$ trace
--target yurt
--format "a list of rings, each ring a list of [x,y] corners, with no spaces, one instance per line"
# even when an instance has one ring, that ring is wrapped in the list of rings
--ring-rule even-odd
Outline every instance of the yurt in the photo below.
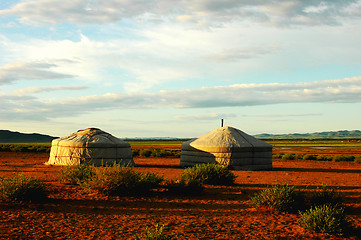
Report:
[[[49,161],[46,163],[53,165],[78,165],[83,163],[92,164],[96,166],[105,165],[111,165],[115,163],[123,164],[129,166],[134,166],[134,163],[130,146],[130,144],[115,137],[108,133],[96,128],[89,128],[82,130],[80,130],[66,137],[55,139],[52,142]]]
[[[181,151],[180,166],[183,167],[193,166],[197,164],[210,163],[219,163],[232,169],[237,170],[263,170],[272,169],[272,145],[251,136],[233,127],[225,126],[214,130],[195,139],[184,142],[181,147]]]

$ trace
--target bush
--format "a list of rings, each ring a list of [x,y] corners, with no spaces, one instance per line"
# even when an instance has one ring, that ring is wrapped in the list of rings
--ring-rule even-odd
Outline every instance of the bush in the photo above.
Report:
[[[166,180],[165,183],[165,187],[168,191],[169,193],[174,194],[183,194],[181,195],[197,194],[202,193],[204,189],[204,186],[197,180],[190,181],[186,181],[183,179],[172,179],[170,180]]]
[[[294,212],[298,210],[303,209],[305,205],[304,200],[303,194],[298,190],[296,190],[295,186],[283,185],[276,184],[257,193],[252,197],[250,198],[251,202],[255,205],[256,208],[263,207],[268,207],[268,208],[283,212]]]
[[[197,180],[200,184],[221,185],[233,185],[236,177],[232,172],[230,172],[228,168],[222,165],[215,163],[211,164],[201,164],[185,169],[183,173],[181,174],[180,179],[189,182],[197,182]]]
[[[333,156],[323,155],[318,155],[316,159],[318,161],[332,161],[333,160]]]
[[[354,162],[357,163],[361,163],[361,155],[359,155],[355,157]]]
[[[134,157],[138,157],[139,155],[140,150],[138,149],[132,149],[132,156]]]
[[[63,168],[61,168],[60,173],[60,178],[62,182],[69,184],[81,184],[82,182],[87,180],[94,176],[94,171],[93,167],[85,164],[80,164],[76,166],[67,166]]]
[[[107,167],[96,169],[92,177],[84,181],[80,184],[82,188],[90,190],[94,190],[107,195],[115,195],[138,194],[142,194],[147,192],[154,188],[158,187],[161,182],[163,181],[163,177],[157,175],[152,173],[141,173],[136,171],[130,167],[124,167],[119,165],[115,165],[112,167]]]
[[[283,160],[295,160],[296,157],[295,154],[284,154],[282,157]]]
[[[313,155],[307,154],[303,156],[303,160],[316,160],[317,159],[317,155]]]
[[[38,202],[46,199],[48,195],[48,191],[47,191],[45,183],[41,180],[37,178],[33,177],[27,177],[21,173],[12,177],[0,177],[0,199],[7,200],[16,200],[22,202]]]
[[[133,157],[141,156],[139,157],[179,157],[181,153],[181,151],[179,150],[174,150],[156,149],[132,149]]]
[[[153,151],[150,149],[141,149],[139,152],[139,156],[144,157],[150,157],[151,156]]]
[[[318,206],[327,204],[332,205],[340,205],[341,203],[341,198],[337,192],[333,189],[332,188],[328,188],[326,185],[323,185],[320,189],[318,188],[313,194],[310,198],[310,202],[311,206]]]
[[[350,224],[347,219],[344,210],[344,208],[337,205],[329,205],[325,204],[327,205],[315,206],[308,210],[303,213],[300,212],[301,217],[299,221],[299,225],[304,228],[312,232],[316,232],[334,234],[342,235],[350,226]]]
[[[333,161],[335,162],[344,161],[354,161],[355,157],[354,156],[342,155],[336,155],[333,157]]]
[[[155,224],[154,227],[155,228],[154,231],[150,230],[147,226],[146,229],[146,233],[143,237],[143,235],[136,236],[136,239],[139,240],[170,240],[175,239],[175,236],[173,234],[169,235],[163,233],[163,230],[164,226],[163,224],[160,228],[158,224]]]

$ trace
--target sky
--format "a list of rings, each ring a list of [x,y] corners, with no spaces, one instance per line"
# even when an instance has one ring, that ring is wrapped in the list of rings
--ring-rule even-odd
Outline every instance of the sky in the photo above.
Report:
[[[221,118],[225,125],[232,126],[252,135],[263,133],[284,134],[361,129],[361,1],[353,0],[292,0],[286,1],[250,0],[23,0],[0,0],[0,129],[30,133],[40,133],[55,136],[66,136],[80,129],[97,127],[118,137],[197,137],[219,127]]]

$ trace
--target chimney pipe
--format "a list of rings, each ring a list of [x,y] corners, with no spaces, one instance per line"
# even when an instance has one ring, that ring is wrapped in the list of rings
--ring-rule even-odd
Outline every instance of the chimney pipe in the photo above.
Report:
[[[223,127],[223,124],[224,120],[222,118],[221,120],[221,127]]]

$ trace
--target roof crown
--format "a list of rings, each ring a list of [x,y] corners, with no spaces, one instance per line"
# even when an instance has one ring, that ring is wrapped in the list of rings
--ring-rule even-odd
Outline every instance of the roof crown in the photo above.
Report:
[[[186,142],[182,144],[182,149],[183,147],[187,148],[187,146],[198,149],[202,149],[206,150],[214,147],[221,151],[223,147],[225,151],[227,150],[241,148],[272,148],[272,145],[265,142],[247,134],[240,130],[229,126],[224,126],[226,127],[221,127],[216,129],[197,138]]]

